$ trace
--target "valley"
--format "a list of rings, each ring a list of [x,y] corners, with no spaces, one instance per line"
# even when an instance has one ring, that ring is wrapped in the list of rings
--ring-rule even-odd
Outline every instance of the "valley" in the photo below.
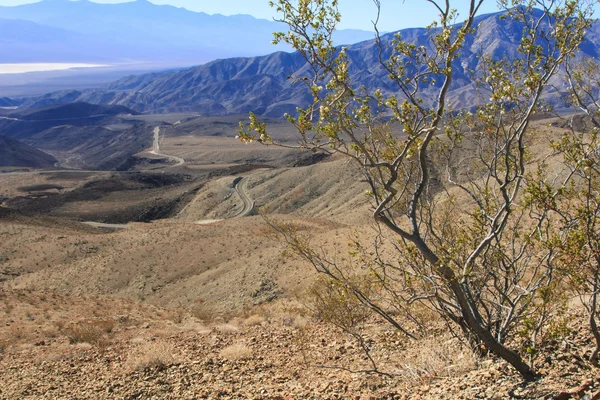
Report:
[[[257,209],[270,210],[300,224],[319,241],[333,249],[337,245],[329,237],[343,238],[358,215],[347,210],[368,206],[362,194],[363,184],[350,185],[356,174],[343,160],[322,158],[296,150],[273,147],[253,149],[235,139],[235,119],[177,115],[147,116],[144,120],[157,126],[153,128],[153,141],[146,149],[134,155],[130,171],[18,170],[0,173],[1,224],[0,235],[5,238],[0,245],[0,252],[6,259],[0,266],[0,277],[4,290],[87,294],[123,298],[169,308],[190,310],[200,303],[209,304],[214,316],[240,313],[250,305],[259,305],[267,298],[285,298],[304,289],[312,272],[291,261],[282,261],[280,254],[285,246],[271,238],[266,221],[255,215]],[[290,128],[279,121],[280,137],[287,137]]]

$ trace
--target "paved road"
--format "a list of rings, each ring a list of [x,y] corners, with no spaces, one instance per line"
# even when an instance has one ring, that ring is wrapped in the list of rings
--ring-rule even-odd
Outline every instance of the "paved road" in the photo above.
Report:
[[[160,152],[160,127],[154,127],[154,134],[153,149],[149,152],[152,154],[173,160],[178,163],[169,167],[172,167],[180,166],[185,164],[185,159],[175,156],[167,155]]]
[[[103,228],[114,229],[125,229],[129,226],[126,224],[109,224],[96,222],[88,221],[83,223],[90,226]]]
[[[243,203],[243,207],[241,211],[236,215],[232,218],[244,217],[252,214],[255,210],[255,203],[251,199],[247,193],[248,178],[238,178],[234,188]],[[208,224],[217,222],[222,221],[222,219],[209,219],[205,220],[199,220],[193,223],[201,225]],[[199,194],[194,197],[194,199],[187,204],[179,213],[177,216],[178,218],[185,210],[196,202],[202,194]]]
[[[248,178],[243,178],[239,180],[235,186],[235,190],[243,202],[244,206],[240,213],[234,217],[236,218],[247,216],[251,215],[255,210],[255,203],[250,198],[247,193]]]

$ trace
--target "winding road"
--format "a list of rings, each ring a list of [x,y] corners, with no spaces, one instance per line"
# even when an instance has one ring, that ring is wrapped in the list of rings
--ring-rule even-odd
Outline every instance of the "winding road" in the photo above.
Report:
[[[125,229],[129,226],[126,224],[112,224],[89,221],[87,221],[82,223],[93,227],[110,229],[114,229],[116,230],[121,229]]]
[[[243,202],[243,207],[241,211],[231,218],[236,218],[243,217],[251,215],[255,210],[255,202],[251,200],[247,192],[248,177],[239,177],[234,180],[234,189],[237,194]],[[192,201],[191,201],[181,210],[177,216],[178,217],[182,214],[201,197],[202,193],[196,195]],[[200,220],[193,223],[203,225],[221,221],[223,219],[208,219],[206,220]]]
[[[253,202],[247,193],[248,177],[238,177],[234,182],[234,189],[244,204],[241,211],[232,218],[238,218],[251,215],[255,210],[255,202]],[[154,137],[152,150],[148,153],[172,160],[177,163],[168,167],[173,167],[180,166],[185,164],[185,160],[179,157],[160,153],[160,127],[154,127]],[[99,228],[115,229],[116,230],[125,229],[129,226],[126,224],[111,224],[87,221],[82,223],[87,225]],[[84,172],[99,172],[97,171],[67,170],[51,170],[49,171],[37,171],[38,174],[61,172],[81,173]],[[221,220],[200,220],[193,223],[196,224],[208,224],[220,221]],[[31,172],[14,172],[10,173],[2,173],[2,175],[10,175],[31,174]],[[197,195],[179,214],[179,215],[198,199]]]
[[[237,182],[235,186],[235,190],[243,202],[243,208],[240,213],[233,218],[243,217],[251,215],[255,210],[255,203],[250,198],[247,193],[247,188],[248,180],[247,178],[243,178]]]
[[[255,210],[255,202],[251,200],[247,193],[248,177],[236,178],[237,181],[234,187],[234,189],[242,201],[243,203],[243,208],[239,213],[231,218],[238,218],[252,215]],[[84,224],[94,227],[119,230],[128,228],[128,224],[111,224],[95,222],[84,222]],[[208,219],[206,220],[198,220],[193,223],[197,225],[206,225],[222,221],[222,219]],[[178,215],[179,215],[198,199],[197,195]]]
[[[153,149],[149,152],[154,155],[173,160],[177,163],[169,167],[176,167],[185,164],[185,160],[179,157],[160,153],[160,127],[154,127],[154,134]]]

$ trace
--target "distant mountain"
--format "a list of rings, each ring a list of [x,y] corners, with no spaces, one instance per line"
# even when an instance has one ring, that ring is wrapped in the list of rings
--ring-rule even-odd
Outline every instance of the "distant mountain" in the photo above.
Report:
[[[15,110],[0,118],[0,134],[51,154],[57,159],[60,166],[75,168],[111,170],[120,168],[127,163],[131,156],[151,146],[153,135],[153,128],[145,123],[128,118],[136,112],[121,106],[105,106],[82,103],[47,106],[40,109]],[[13,146],[16,150],[11,156],[24,149]]]
[[[0,107],[12,107],[16,106],[21,103],[17,101],[9,98],[4,97],[0,97]]]
[[[119,45],[115,46],[103,39],[92,35],[87,35],[64,29],[39,24],[31,21],[20,19],[10,19],[0,18],[0,59],[3,63],[88,62],[106,63],[128,56],[127,49]]]
[[[97,90],[59,92],[28,100],[23,106],[39,106],[48,104],[81,101],[98,104],[120,104],[141,112],[194,111],[210,115],[245,113],[251,111],[270,116],[281,116],[285,112],[293,113],[298,106],[304,106],[312,99],[304,85],[294,85],[288,77],[294,74],[301,76],[310,74],[309,68],[300,54],[278,52],[266,56],[247,58],[236,58],[214,61],[201,66],[177,72],[127,77]],[[487,54],[499,59],[503,57],[514,58],[519,57],[518,46],[523,30],[522,24],[501,17],[502,13],[481,15],[476,22],[479,27],[476,35],[468,38],[462,56],[455,61],[455,73],[448,98],[455,107],[468,107],[475,104],[476,91],[472,79],[472,72],[481,68],[481,54]],[[397,93],[397,87],[387,79],[388,74],[378,62],[379,48],[374,41],[365,41],[348,47],[347,52],[350,76],[355,85],[381,89],[385,93]],[[588,40],[582,47],[585,56],[597,57],[600,51],[600,24],[596,23],[588,34]],[[402,38],[430,50],[431,45],[426,28],[400,30]],[[382,45],[388,50],[391,46],[393,34],[382,36]],[[430,92],[432,99],[436,86],[424,87],[424,98]]]
[[[27,145],[15,139],[0,135],[0,166],[26,167],[35,168],[48,168],[53,166],[57,161],[54,157],[37,149]]]
[[[273,32],[283,30],[282,24],[245,15],[224,16],[193,12],[185,9],[166,5],[156,5],[144,0],[115,4],[101,4],[88,1],[44,0],[40,2],[10,7],[0,7],[0,59],[4,62],[98,62],[112,63],[145,62],[168,62],[179,65],[205,62],[219,58],[268,54],[276,50],[270,43]],[[335,41],[340,44],[354,43],[373,38],[373,33],[357,30],[339,31]],[[279,50],[288,49],[280,45]]]
[[[140,114],[126,107],[119,105],[98,105],[80,102],[61,105],[51,105],[36,109],[16,110],[9,114],[12,118],[20,120],[40,122],[65,121],[80,119],[116,116],[121,114],[134,115]]]

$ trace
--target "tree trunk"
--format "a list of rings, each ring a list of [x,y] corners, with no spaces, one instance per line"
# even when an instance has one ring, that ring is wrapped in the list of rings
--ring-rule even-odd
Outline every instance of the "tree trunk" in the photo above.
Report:
[[[590,329],[592,332],[596,343],[596,347],[590,359],[594,366],[599,367],[598,357],[600,352],[600,332],[597,323],[596,319],[597,307],[598,285],[598,276],[596,276],[595,283],[594,291],[592,295],[589,313],[590,315]]]
[[[454,281],[449,284],[456,296],[467,325],[469,329],[486,347],[490,352],[503,359],[513,366],[521,375],[525,380],[535,380],[538,376],[530,366],[525,362],[519,354],[502,344],[476,319],[472,309],[476,305],[471,305],[466,296],[463,289],[458,282]]]
[[[440,263],[440,259],[437,256],[420,237],[413,237],[411,240],[423,255],[427,261],[433,264],[438,272],[443,278],[453,293],[459,306],[468,330],[495,355],[503,359],[513,366],[521,375],[525,380],[534,380],[538,376],[530,366],[524,361],[520,355],[502,344],[484,327],[477,312],[477,305],[469,299],[466,292],[459,282],[453,270],[447,266]]]

